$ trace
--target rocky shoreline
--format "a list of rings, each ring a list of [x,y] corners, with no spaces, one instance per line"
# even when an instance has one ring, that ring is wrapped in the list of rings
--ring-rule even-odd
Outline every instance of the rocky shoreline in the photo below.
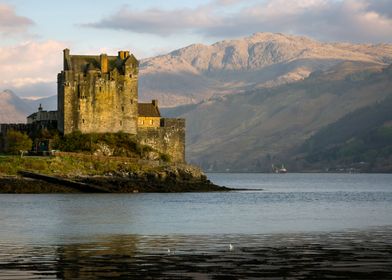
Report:
[[[166,193],[177,192],[203,192],[226,191],[230,191],[231,189],[215,185],[208,180],[191,180],[169,179],[162,180],[154,178],[144,178],[146,177],[136,178],[108,177],[101,176],[91,177],[77,178],[77,181],[107,189],[110,193],[127,193],[150,192]]]
[[[95,185],[107,190],[106,193],[132,193],[157,192],[161,193],[180,192],[207,192],[230,191],[231,189],[215,185],[208,180],[204,181],[182,181],[174,180],[162,181],[139,179],[128,179],[117,177],[93,176],[95,177],[89,177],[77,178],[78,181],[83,183]],[[75,188],[62,185],[41,180],[26,178],[18,176],[12,177],[0,177],[0,193],[80,193],[84,192]]]
[[[64,155],[51,157],[28,157],[6,156],[0,157],[0,193],[122,193],[155,192],[165,193],[170,192],[193,192],[230,191],[231,189],[218,186],[209,181],[207,177],[200,168],[184,163],[176,163],[138,159],[123,157],[99,157],[78,153],[74,154],[70,153]]]
[[[38,180],[28,178],[24,178],[20,176],[0,176],[0,193],[16,194],[27,193],[25,194],[32,193],[80,193],[80,191],[60,185]]]
[[[76,193],[87,192],[92,193],[96,192],[105,193],[127,193],[150,192],[168,193],[173,192],[206,192],[229,191],[232,189],[212,184],[200,170],[192,166],[186,165],[177,166],[169,165],[158,171],[128,173],[120,172],[92,176],[84,175],[76,175],[50,176],[43,174],[33,172],[21,171],[18,176],[0,176],[0,193]]]

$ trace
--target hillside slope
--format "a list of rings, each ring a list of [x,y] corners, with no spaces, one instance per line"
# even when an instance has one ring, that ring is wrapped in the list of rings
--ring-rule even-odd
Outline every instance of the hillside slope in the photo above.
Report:
[[[19,97],[13,92],[9,90],[5,90],[0,93],[0,123],[26,123],[26,117],[32,113],[37,111],[40,104],[44,110],[57,110],[57,96],[53,96],[36,100],[23,99]]]
[[[34,110],[31,104],[27,102],[20,98],[11,91],[6,90],[1,92],[0,93],[0,123],[16,123],[20,122],[22,123],[26,122],[26,118],[27,114],[28,114]]]
[[[341,63],[333,72],[327,71],[315,73],[303,81],[270,89],[261,89],[242,94],[222,97],[202,102],[197,105],[181,107],[167,111],[170,115],[183,117],[187,119],[187,135],[188,147],[187,154],[190,161],[201,165],[205,170],[226,171],[269,171],[272,163],[290,163],[291,170],[302,169],[296,166],[291,157],[294,149],[300,146],[310,137],[322,128],[336,121],[351,112],[383,100],[392,94],[392,66],[379,73],[374,73],[366,71],[354,74],[346,71],[352,63]],[[346,73],[340,75],[336,78],[336,73]]]
[[[392,45],[388,44],[368,45],[363,45],[343,43],[323,43],[304,37],[281,34],[267,33],[256,33],[251,36],[235,40],[223,41],[210,45],[195,44],[172,52],[168,54],[146,59],[141,61],[140,76],[140,96],[141,100],[159,99],[162,106],[171,107],[187,104],[194,104],[209,98],[229,94],[245,92],[255,88],[270,87],[301,80],[308,77],[313,71],[326,70],[344,61],[358,62],[359,67],[350,70],[354,71],[369,68],[375,71],[379,71],[388,64],[392,63]]]
[[[360,171],[387,172],[392,172],[392,96],[382,101],[367,107],[359,109],[346,115],[337,121],[320,130],[303,144],[298,151],[302,155],[304,167],[309,166],[310,169],[317,170],[327,169],[331,171],[349,170]]]

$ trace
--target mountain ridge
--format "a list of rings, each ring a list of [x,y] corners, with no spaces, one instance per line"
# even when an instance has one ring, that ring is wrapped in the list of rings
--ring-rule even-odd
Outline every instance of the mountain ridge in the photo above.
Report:
[[[172,107],[180,105],[193,104],[212,97],[240,93],[255,88],[272,87],[305,79],[313,72],[320,70],[325,70],[343,61],[359,62],[372,68],[378,67],[379,70],[392,62],[392,44],[374,44],[324,43],[302,36],[287,35],[279,33],[256,33],[250,36],[238,39],[221,41],[211,45],[195,44],[173,51],[167,54],[142,60],[140,70],[140,95],[142,100],[159,99],[163,107]]]
[[[26,117],[32,113],[37,111],[39,105],[42,105],[43,109],[48,111],[53,110],[57,110],[57,96],[53,96],[36,100],[32,100],[21,98],[11,90],[7,89],[0,91],[0,123],[26,123]]]
[[[14,93],[10,90],[5,90],[0,93],[0,123],[11,123],[26,122],[26,113],[32,110],[31,106],[26,102],[21,99]]]
[[[166,110],[172,117],[183,117],[187,119],[188,133],[187,153],[189,161],[201,165],[205,170],[218,171],[270,171],[271,161],[284,162],[291,162],[290,169],[299,170],[292,158],[292,150],[300,145],[320,129],[344,116],[348,113],[382,100],[388,96],[392,95],[392,67],[388,67],[381,72],[374,72],[359,75],[350,73],[338,79],[327,79],[330,73],[326,71],[310,77],[303,81],[268,89],[256,89],[247,93],[216,98],[201,102],[196,105],[179,107],[176,114],[176,109]]]
[[[392,172],[392,95],[379,102],[356,110],[344,116],[337,121],[332,123],[321,129],[304,142],[298,149],[297,154],[302,157],[304,165],[308,165],[312,169],[335,171],[346,170],[353,171]]]

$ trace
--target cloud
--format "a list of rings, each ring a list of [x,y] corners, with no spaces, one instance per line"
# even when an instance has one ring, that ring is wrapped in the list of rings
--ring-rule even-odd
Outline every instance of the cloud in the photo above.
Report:
[[[368,1],[368,9],[373,11],[381,15],[385,16],[389,18],[392,18],[392,4],[390,0],[379,0],[375,1]]]
[[[212,3],[215,3],[217,5],[228,6],[233,5],[244,2],[244,0],[214,0],[216,1]]]
[[[180,31],[192,29],[204,29],[214,24],[215,18],[211,13],[209,6],[200,6],[199,8],[193,9],[186,8],[182,9],[165,11],[160,9],[153,8],[142,11],[132,10],[125,6],[113,15],[103,19],[100,22],[83,24],[86,27],[103,28],[128,30],[138,33],[145,33],[156,34],[164,36],[170,34],[176,33]]]
[[[125,6],[115,13],[95,22],[84,24],[85,27],[125,30],[137,33],[145,33],[163,36],[182,34],[200,34],[207,37],[222,38],[242,36],[261,31],[289,33],[307,35],[323,40],[335,41],[340,40],[358,42],[392,42],[392,1],[388,0],[373,1],[369,0],[342,0],[338,1],[326,0],[300,0],[296,1],[276,0],[253,1],[249,2],[238,0],[216,0],[210,3],[193,8],[172,9],[172,10],[157,9],[135,10]]]
[[[62,50],[66,47],[64,43],[56,41],[46,41],[42,42],[27,42],[14,46],[0,47],[0,90],[7,89],[11,89],[21,96],[25,97],[32,96],[48,96],[56,94],[56,85],[57,73],[61,70],[62,64]]]
[[[4,36],[4,35],[8,36],[13,35],[16,33],[20,34],[21,33],[26,33],[28,28],[33,25],[34,25],[34,22],[30,19],[29,18],[17,15],[13,7],[10,6],[5,4],[0,3],[0,34]]]

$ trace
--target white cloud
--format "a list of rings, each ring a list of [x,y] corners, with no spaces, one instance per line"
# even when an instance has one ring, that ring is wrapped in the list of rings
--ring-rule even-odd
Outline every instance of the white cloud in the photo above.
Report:
[[[392,1],[388,0],[373,1],[369,0],[343,0],[339,1],[325,0],[302,0],[294,1],[280,0],[252,1],[246,5],[246,1],[236,0],[215,0],[209,4],[196,7],[171,10],[157,9],[150,9],[139,11],[123,6],[117,13],[108,16],[97,22],[89,23],[82,25],[87,27],[126,30],[137,33],[145,33],[163,36],[191,33],[201,34],[208,37],[224,38],[241,36],[261,31],[291,33],[311,36],[322,40],[345,40],[357,42],[392,42]],[[235,10],[231,6],[238,3],[243,4]]]
[[[215,0],[213,3],[217,5],[226,6],[234,5],[239,3],[243,3],[245,1],[243,0]]]
[[[58,72],[61,71],[62,63],[62,51],[66,46],[62,42],[54,41],[45,41],[43,42],[27,42],[14,46],[0,47],[0,89],[4,89],[8,88],[14,90],[24,96],[34,95],[35,96],[48,96],[56,94],[55,87]],[[32,92],[33,88],[41,92]],[[41,86],[43,85],[53,85],[51,86]]]
[[[142,11],[131,9],[127,7],[123,7],[115,14],[101,20],[100,22],[83,24],[83,26],[88,27],[130,30],[137,33],[145,33],[156,34],[164,36],[175,33],[181,30],[198,29],[208,28],[210,26],[217,23],[212,13],[211,7],[209,5],[205,6],[200,6],[194,9],[188,8],[173,10],[164,10],[153,8]]]
[[[0,34],[4,36],[4,35],[9,36],[15,35],[17,33],[25,33],[30,26],[34,25],[34,22],[30,19],[26,17],[22,16],[16,14],[14,8],[8,5],[0,3]]]

